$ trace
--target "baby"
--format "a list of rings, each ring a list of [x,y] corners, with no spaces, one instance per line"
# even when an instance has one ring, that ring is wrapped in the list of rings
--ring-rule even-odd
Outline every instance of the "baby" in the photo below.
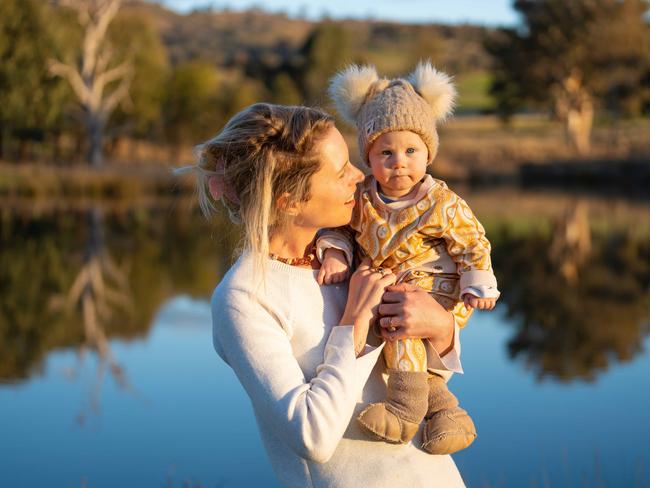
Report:
[[[445,183],[426,174],[426,168],[435,158],[438,147],[436,124],[451,112],[456,93],[449,76],[435,70],[429,63],[420,63],[408,79],[380,79],[373,67],[350,66],[332,79],[329,93],[342,116],[357,126],[360,153],[372,172],[357,189],[355,209],[348,229],[333,229],[322,232],[317,243],[317,252],[322,264],[320,279],[324,284],[338,282],[346,278],[352,265],[354,240],[359,255],[371,257],[373,267],[391,269],[397,276],[397,282],[414,284],[427,290],[443,307],[452,312],[459,327],[464,327],[474,308],[492,310],[499,295],[496,280],[491,268],[490,247],[483,228],[465,202],[448,188]],[[433,454],[449,454],[468,447],[477,435],[472,420],[449,390],[443,377],[427,366],[427,347],[421,339],[406,339],[387,342],[383,351],[388,373],[386,402],[369,405],[357,417],[361,425],[372,437],[395,443],[407,443],[414,437],[423,419],[427,420],[423,434],[422,449]],[[389,324],[391,330],[401,325],[391,318]]]

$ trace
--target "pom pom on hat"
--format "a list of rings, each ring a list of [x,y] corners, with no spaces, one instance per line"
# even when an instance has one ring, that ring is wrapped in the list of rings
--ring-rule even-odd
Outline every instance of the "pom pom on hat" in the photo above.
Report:
[[[408,79],[399,78],[393,79],[379,78],[376,69],[371,66],[351,65],[332,78],[329,89],[329,94],[341,116],[347,121],[356,125],[358,130],[359,148],[362,157],[368,164],[370,147],[377,138],[386,132],[407,130],[419,135],[427,146],[429,154],[429,162],[433,161],[437,153],[439,143],[436,124],[444,120],[452,111],[456,94],[451,77],[435,69],[430,62],[420,62]]]
[[[444,73],[436,70],[429,62],[420,62],[417,66],[413,73],[409,75],[408,80],[417,91],[431,106],[434,115],[437,121],[443,121],[453,110],[457,93],[453,85],[451,77]]]
[[[366,99],[367,94],[375,82],[379,79],[375,68],[371,66],[350,65],[332,78],[330,84],[328,92],[330,97],[334,102],[337,110],[344,120],[353,124],[357,123],[357,117]]]

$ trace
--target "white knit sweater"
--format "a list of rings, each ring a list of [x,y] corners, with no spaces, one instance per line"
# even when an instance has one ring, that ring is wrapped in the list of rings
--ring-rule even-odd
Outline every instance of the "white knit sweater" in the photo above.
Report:
[[[368,347],[365,356],[354,358],[353,326],[337,326],[346,304],[347,284],[318,286],[314,270],[292,267],[273,260],[268,262],[266,291],[252,286],[252,265],[250,257],[242,256],[233,266],[216,289],[212,298],[213,334],[215,350],[234,371],[251,400],[262,439],[276,475],[284,486],[300,488],[311,487],[448,487],[465,486],[451,456],[431,456],[411,444],[397,445],[369,440],[358,428],[355,417],[365,403],[384,400],[385,380],[382,374],[383,361],[379,361],[381,347]],[[448,358],[452,359],[451,369],[458,369],[458,347],[443,361],[434,353],[429,366],[450,370]],[[418,433],[415,443],[421,438]]]

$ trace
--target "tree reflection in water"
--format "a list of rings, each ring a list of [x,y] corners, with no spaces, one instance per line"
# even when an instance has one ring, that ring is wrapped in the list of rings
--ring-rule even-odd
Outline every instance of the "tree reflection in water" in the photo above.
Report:
[[[148,334],[155,311],[167,300],[180,292],[207,298],[220,274],[228,267],[237,235],[224,218],[208,225],[195,211],[157,207],[149,210],[140,208],[116,212],[95,206],[81,212],[54,212],[41,216],[4,211],[0,215],[0,349],[0,382],[16,383],[40,373],[44,359],[51,350],[74,347],[78,351],[78,364],[67,372],[73,378],[80,376],[86,354],[91,351],[97,358],[97,369],[87,409],[83,407],[78,419],[82,424],[89,412],[99,412],[101,389],[107,371],[122,390],[133,392],[124,368],[111,352],[109,338],[131,339]]]
[[[125,370],[115,359],[106,335],[105,326],[111,319],[115,312],[122,311],[126,317],[132,305],[127,276],[121,268],[116,265],[105,246],[104,237],[103,210],[95,206],[86,212],[87,238],[82,266],[65,296],[51,296],[50,307],[55,310],[65,307],[69,316],[76,308],[80,309],[84,335],[84,341],[78,349],[79,362],[76,368],[83,369],[83,360],[88,350],[95,352],[98,360],[95,379],[90,388],[90,401],[88,406],[81,411],[77,417],[78,423],[84,424],[89,412],[99,413],[102,390],[106,368],[120,389],[127,392],[133,392]],[[77,376],[74,368],[67,373],[73,377]]]
[[[228,266],[239,235],[224,216],[208,223],[194,210],[174,202],[174,207],[156,202],[153,206],[121,209],[104,206],[73,212],[51,211],[41,216],[2,209],[0,217],[0,382],[19,382],[39,373],[47,353],[55,349],[76,348],[81,352],[87,343],[100,359],[107,339],[133,339],[148,334],[155,313],[167,299],[182,293],[206,299]],[[566,381],[575,379],[590,380],[614,362],[631,360],[640,350],[650,315],[650,238],[622,230],[585,236],[586,218],[578,209],[575,214],[557,225],[555,234],[541,231],[516,232],[509,224],[490,229],[495,267],[506,306],[516,328],[508,346],[512,358],[521,358],[541,378],[548,377]],[[100,261],[103,279],[92,286],[95,291],[104,287],[105,305],[95,302],[101,328],[83,327],[83,292],[90,293],[92,255]],[[118,382],[125,378],[118,359],[103,362]]]
[[[539,231],[517,236],[507,228],[491,232],[494,263],[507,312],[514,320],[516,331],[507,344],[511,358],[521,358],[540,380],[548,377],[564,382],[578,379],[592,381],[613,362],[629,361],[641,351],[642,341],[649,329],[650,311],[650,241],[647,236],[634,236],[630,229],[590,236],[584,208],[578,207],[555,225],[552,236]]]

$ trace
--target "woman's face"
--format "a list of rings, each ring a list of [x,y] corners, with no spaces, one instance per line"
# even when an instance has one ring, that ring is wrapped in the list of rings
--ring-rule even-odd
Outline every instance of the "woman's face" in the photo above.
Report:
[[[311,199],[298,205],[298,213],[294,221],[295,225],[317,229],[341,226],[349,223],[355,202],[354,197],[357,184],[363,180],[363,173],[350,163],[348,147],[342,135],[336,128],[332,127],[316,144],[314,149],[321,159],[321,168],[311,177],[310,188]]]

